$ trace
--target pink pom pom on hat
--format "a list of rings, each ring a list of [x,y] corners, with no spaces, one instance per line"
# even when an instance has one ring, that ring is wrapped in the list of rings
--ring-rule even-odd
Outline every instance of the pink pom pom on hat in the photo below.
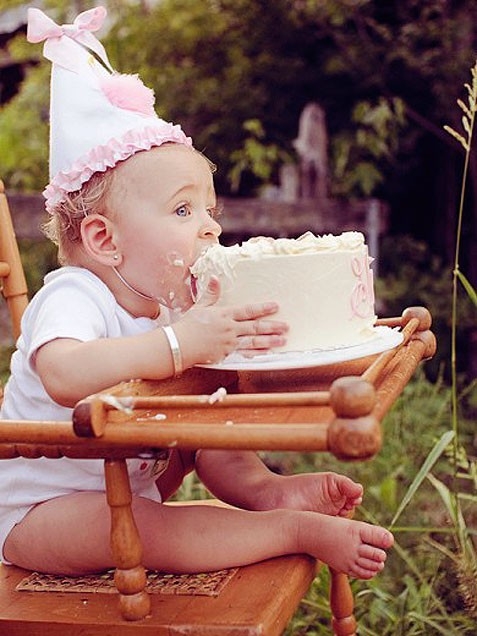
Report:
[[[50,183],[45,189],[46,208],[49,212],[64,199],[66,193],[77,191],[94,173],[103,172],[138,152],[170,142],[192,146],[192,141],[179,126],[160,119],[154,111],[154,92],[144,85],[137,75],[124,75],[117,73],[111,68],[105,50],[93,33],[101,28],[107,13],[104,6],[80,13],[72,24],[59,26],[37,8],[28,9],[27,40],[33,43],[44,42],[44,56],[52,62],[50,118]]]

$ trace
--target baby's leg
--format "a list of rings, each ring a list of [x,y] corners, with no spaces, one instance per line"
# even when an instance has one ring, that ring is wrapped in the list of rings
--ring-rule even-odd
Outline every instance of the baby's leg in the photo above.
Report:
[[[168,505],[140,497],[133,497],[132,509],[143,547],[143,563],[147,568],[172,572],[196,572],[219,569],[247,564],[282,554],[292,553],[295,533],[288,524],[286,511],[253,512],[211,505]],[[4,557],[12,563],[27,569],[57,574],[78,575],[105,570],[115,566],[110,547],[110,512],[104,493],[83,492],[55,498],[36,506],[13,528],[4,545]]]
[[[178,489],[181,485],[186,475],[194,469],[194,462],[195,454],[193,451],[177,450],[172,450],[170,453],[169,463],[166,471],[160,475],[156,481],[156,485],[161,495],[162,501],[167,501]]]
[[[6,540],[3,551],[6,559],[14,564],[27,569],[55,574],[82,574],[105,570],[114,566],[110,547],[110,514],[105,494],[100,492],[81,492],[55,498],[38,505],[31,510],[20,523],[13,528]]]
[[[327,563],[336,569],[361,578],[370,578],[382,569],[386,555],[384,550],[392,545],[392,535],[385,530],[362,523],[318,513],[289,510],[277,510],[256,512],[202,505],[170,506],[137,497],[133,499],[133,509],[143,546],[145,567],[172,572],[197,572],[243,565],[280,555],[295,553],[307,553]],[[29,569],[62,574],[80,574],[107,569],[114,566],[109,544],[110,516],[104,493],[87,492],[56,498],[35,507],[11,532],[4,546],[5,558],[15,564]]]
[[[253,512],[210,505],[167,505],[139,497],[133,497],[132,508],[143,546],[143,563],[147,568],[172,572],[196,572],[219,569],[247,564],[282,554],[292,553],[296,532],[288,521],[288,513],[284,511]],[[57,574],[78,575],[109,569],[115,566],[110,548],[110,513],[104,493],[83,492],[52,499],[33,508],[20,523],[14,527],[4,545],[4,557],[12,563],[27,569]]]
[[[394,541],[392,534],[385,529],[362,522],[317,513],[281,509],[268,511],[247,511],[207,505],[175,506],[161,506],[164,517],[162,527],[174,530],[159,538],[157,524],[149,525],[150,515],[147,507],[158,505],[143,499],[141,505],[136,508],[136,516],[145,548],[145,562],[150,568],[178,572],[204,571],[243,565],[286,554],[297,553],[308,553],[337,570],[358,578],[370,579],[383,569],[386,558],[386,550],[392,546]]]

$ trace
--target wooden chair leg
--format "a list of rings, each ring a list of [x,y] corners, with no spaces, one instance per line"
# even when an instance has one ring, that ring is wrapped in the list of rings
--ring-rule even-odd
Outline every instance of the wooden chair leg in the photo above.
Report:
[[[116,566],[115,583],[120,595],[120,610],[124,619],[132,621],[144,618],[150,613],[151,604],[149,596],[145,589],[147,580],[146,573],[142,563],[142,547],[139,535],[131,509],[132,497],[128,472],[125,459],[112,460],[106,458],[105,463],[106,495],[111,514],[111,547]]]
[[[329,568],[330,574],[330,605],[332,613],[332,628],[335,636],[356,636],[357,623],[354,614],[354,600],[349,579],[347,575]]]

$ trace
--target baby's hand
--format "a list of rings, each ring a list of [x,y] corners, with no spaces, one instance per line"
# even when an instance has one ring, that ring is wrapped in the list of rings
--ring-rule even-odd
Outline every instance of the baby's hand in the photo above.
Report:
[[[215,306],[220,294],[220,284],[217,278],[211,277],[207,290],[200,299],[184,316],[181,320],[173,325],[180,345],[184,366],[191,366],[195,364],[220,362],[227,355],[238,349],[242,355],[251,356],[285,344],[285,334],[288,329],[287,323],[267,318],[278,312],[278,305],[274,302],[257,303],[241,307],[229,307]]]

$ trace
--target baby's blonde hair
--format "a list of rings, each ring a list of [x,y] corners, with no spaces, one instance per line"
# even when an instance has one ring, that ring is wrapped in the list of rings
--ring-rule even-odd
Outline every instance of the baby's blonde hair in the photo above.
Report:
[[[110,212],[107,205],[107,196],[113,180],[113,170],[109,169],[105,172],[93,174],[91,178],[77,191],[66,194],[63,200],[54,207],[48,220],[42,227],[44,234],[58,246],[58,259],[61,264],[67,264],[71,259],[74,249],[81,244],[81,223],[85,216],[93,213],[108,216]]]

